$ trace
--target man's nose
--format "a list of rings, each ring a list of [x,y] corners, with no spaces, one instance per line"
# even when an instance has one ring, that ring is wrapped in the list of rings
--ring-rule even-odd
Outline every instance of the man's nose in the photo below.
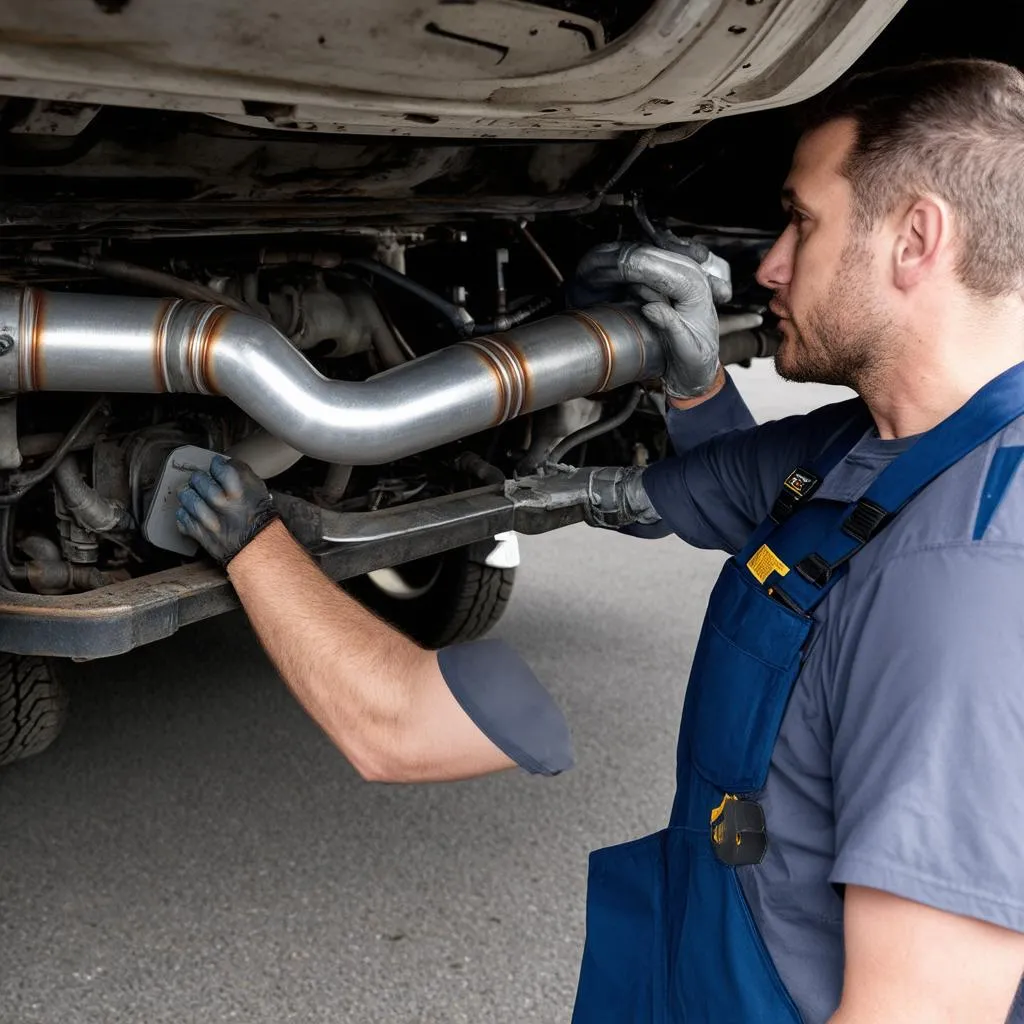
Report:
[[[755,276],[756,280],[762,286],[774,292],[791,283],[793,258],[792,229],[787,227],[762,259]]]

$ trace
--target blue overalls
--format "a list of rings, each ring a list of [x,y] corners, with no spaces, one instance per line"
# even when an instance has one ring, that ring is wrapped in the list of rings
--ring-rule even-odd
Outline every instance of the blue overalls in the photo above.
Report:
[[[820,482],[862,437],[871,423],[863,405],[814,466],[791,472],[769,517],[754,533],[745,547],[726,563],[711,596],[694,659],[683,711],[677,753],[677,792],[667,829],[638,840],[591,854],[586,939],[573,1024],[789,1024],[802,1020],[777,971],[749,911],[735,869],[761,862],[771,832],[756,797],[765,784],[779,727],[814,625],[813,612],[846,571],[847,563],[933,479],[1024,413],[1024,363],[990,382],[956,413],[925,434],[878,476],[860,500],[850,504],[810,498]]]

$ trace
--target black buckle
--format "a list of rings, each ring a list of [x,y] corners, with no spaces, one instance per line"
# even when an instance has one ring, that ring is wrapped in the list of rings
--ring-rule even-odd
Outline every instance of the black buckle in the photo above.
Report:
[[[795,568],[799,575],[812,584],[821,587],[829,581],[833,572],[833,568],[826,560],[816,553],[812,553],[796,564]]]
[[[787,476],[771,510],[770,517],[776,522],[780,524],[789,518],[796,510],[800,503],[810,498],[821,484],[821,478],[811,471],[798,467]]]
[[[846,534],[862,544],[866,544],[879,530],[889,517],[888,511],[875,503],[862,498],[857,504],[854,510],[843,523],[841,529]]]
[[[761,863],[767,848],[767,838],[764,811],[757,802],[727,794],[720,805],[712,811],[710,832],[712,848],[717,858],[723,863],[731,867],[747,866]]]
[[[770,518],[778,524],[785,522],[796,510],[799,501],[786,491],[782,491],[777,497],[770,511]]]

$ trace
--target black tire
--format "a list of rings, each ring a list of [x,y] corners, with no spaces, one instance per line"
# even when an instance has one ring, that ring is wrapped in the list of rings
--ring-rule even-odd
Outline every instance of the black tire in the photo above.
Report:
[[[515,568],[499,568],[486,565],[485,558],[492,545],[473,545],[349,581],[345,585],[350,593],[383,618],[424,646],[434,649],[476,639],[487,633],[500,619],[511,597],[515,576]]]
[[[54,663],[51,659],[0,653],[0,767],[42,752],[57,738],[66,720],[68,705],[68,691],[54,670]]]

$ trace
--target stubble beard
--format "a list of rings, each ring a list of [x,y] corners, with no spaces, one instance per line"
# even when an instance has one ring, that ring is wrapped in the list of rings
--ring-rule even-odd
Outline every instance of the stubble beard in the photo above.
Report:
[[[775,367],[780,376],[789,381],[844,386],[860,391],[884,370],[887,350],[885,341],[891,337],[892,325],[878,306],[877,297],[871,293],[868,270],[871,258],[865,245],[852,242],[843,250],[839,265],[845,268],[830,281],[825,298],[817,303],[800,321],[790,316],[782,344],[775,356]]]

